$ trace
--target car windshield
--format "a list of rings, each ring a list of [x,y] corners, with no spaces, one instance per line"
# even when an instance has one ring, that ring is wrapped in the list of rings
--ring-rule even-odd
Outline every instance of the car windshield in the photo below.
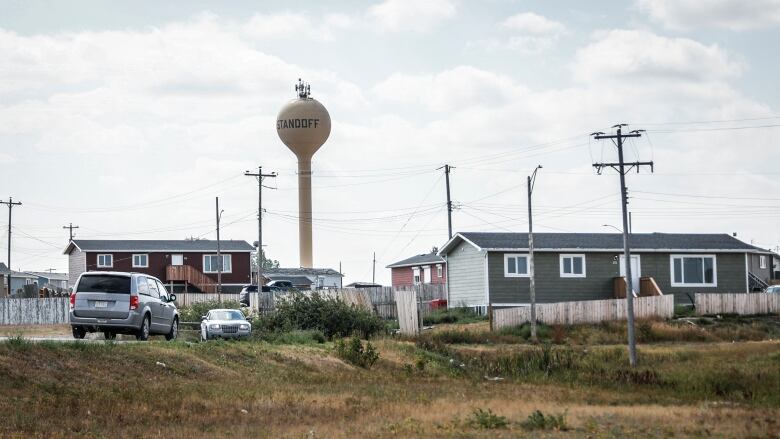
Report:
[[[120,294],[130,294],[130,284],[131,278],[127,276],[109,275],[86,275],[81,277],[75,292],[98,292]]]
[[[210,320],[245,320],[243,314],[239,311],[212,311],[210,314]]]

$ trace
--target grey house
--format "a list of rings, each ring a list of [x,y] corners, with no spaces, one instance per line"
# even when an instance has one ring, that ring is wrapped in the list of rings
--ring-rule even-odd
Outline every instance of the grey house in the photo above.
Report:
[[[774,277],[771,269],[773,253],[745,243],[727,234],[680,234],[648,233],[631,235],[632,255],[631,259],[634,290],[639,295],[640,278],[652,278],[663,294],[673,294],[677,303],[689,303],[686,293],[703,292],[745,292],[762,287]],[[528,233],[474,233],[457,233],[438,253],[446,259],[448,286],[448,302],[450,307],[520,306],[529,304]],[[587,233],[534,233],[535,251],[536,296],[539,303],[616,298],[616,283],[625,285],[621,234]]]

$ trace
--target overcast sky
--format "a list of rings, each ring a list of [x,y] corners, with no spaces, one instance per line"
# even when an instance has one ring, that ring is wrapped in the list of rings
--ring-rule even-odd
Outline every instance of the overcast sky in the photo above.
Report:
[[[338,268],[341,261],[347,282],[371,280],[372,251],[377,253],[377,282],[389,283],[387,264],[441,246],[447,238],[443,163],[455,166],[451,176],[454,231],[527,231],[525,178],[537,164],[542,164],[534,194],[536,231],[609,232],[620,226],[619,181],[613,170],[596,175],[592,162],[615,160],[614,145],[589,140],[588,134],[622,122],[648,133],[626,147],[627,159],[655,160],[656,168],[628,176],[634,232],[736,232],[744,241],[771,248],[780,245],[780,111],[780,91],[777,86],[780,0],[699,0],[577,1],[526,1],[404,0],[323,2],[97,1],[59,2],[24,0],[0,2],[0,196],[25,203],[14,210],[13,268],[26,270],[67,269],[65,223],[78,224],[77,238],[114,239],[214,238],[214,197],[218,195],[224,212],[222,238],[256,241],[257,183],[241,174],[259,165],[280,175],[264,192],[266,252],[285,266],[298,266],[296,160],[276,136],[274,120],[280,107],[294,96],[293,86],[299,76],[311,83],[312,95],[328,108],[333,122],[331,137],[313,159],[315,266]],[[1,209],[0,228],[7,229],[7,209]],[[3,231],[0,243],[4,262],[7,239]]]

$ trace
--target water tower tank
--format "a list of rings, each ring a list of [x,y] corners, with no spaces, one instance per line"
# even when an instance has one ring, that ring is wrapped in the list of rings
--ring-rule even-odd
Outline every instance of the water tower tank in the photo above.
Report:
[[[328,139],[331,129],[331,121],[327,109],[318,101],[310,97],[310,86],[300,80],[295,87],[297,98],[284,105],[277,116],[276,127],[278,135],[285,145],[298,157],[299,214],[299,246],[300,266],[311,268],[313,264],[312,243],[312,209],[311,186],[311,160],[314,154]]]

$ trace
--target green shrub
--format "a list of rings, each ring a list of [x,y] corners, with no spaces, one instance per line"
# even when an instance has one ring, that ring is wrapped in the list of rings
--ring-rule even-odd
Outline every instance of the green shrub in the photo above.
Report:
[[[367,338],[386,330],[385,324],[379,317],[368,311],[347,304],[337,299],[324,297],[315,292],[311,294],[292,294],[277,303],[276,309],[273,313],[259,317],[253,323],[253,329],[270,332],[286,332],[296,330],[319,330],[328,338],[358,335]]]
[[[468,425],[474,428],[493,429],[506,428],[509,422],[506,417],[494,414],[491,409],[484,410],[480,409],[476,409],[466,421]]]
[[[567,430],[568,428],[565,421],[565,414],[554,415],[552,414],[546,415],[537,409],[525,421],[521,423],[522,427],[529,430],[550,430],[552,429],[560,431]]]
[[[179,309],[179,315],[182,322],[200,322],[202,316],[205,316],[211,309],[241,309],[240,303],[236,301],[224,301],[221,303],[215,300],[211,301],[196,302],[187,307],[183,307]]]
[[[437,310],[432,312],[423,318],[423,325],[431,325],[453,323],[473,323],[487,320],[487,316],[477,314],[472,308],[463,307],[465,308],[454,308]]]
[[[339,358],[352,364],[369,370],[379,358],[379,354],[371,343],[367,342],[365,349],[359,337],[353,337],[347,345],[342,338],[336,344],[336,353]]]

